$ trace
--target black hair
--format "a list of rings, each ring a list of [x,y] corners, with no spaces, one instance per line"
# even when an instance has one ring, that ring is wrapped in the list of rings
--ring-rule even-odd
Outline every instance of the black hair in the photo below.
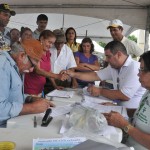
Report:
[[[68,40],[67,35],[70,30],[73,30],[75,34],[74,42],[76,46],[77,42],[76,41],[77,35],[75,29],[73,27],[69,27],[69,29],[68,27],[65,33],[66,40],[68,43]]]
[[[140,61],[143,60],[144,62],[144,69],[148,71],[150,71],[150,51],[147,51],[143,53],[140,57]]]
[[[32,34],[32,30],[30,28],[26,27],[21,27],[20,35],[22,38],[23,33],[26,31],[31,31]]]
[[[44,14],[40,14],[39,16],[38,14],[37,21],[44,20],[48,21],[48,17]]]
[[[83,48],[82,47],[83,43],[90,43],[91,44],[91,48],[90,52],[91,54],[94,50],[94,45],[92,41],[89,37],[85,37],[82,41],[80,45],[79,51],[82,52],[83,52]]]
[[[118,51],[120,51],[125,55],[127,55],[127,51],[125,45],[124,47],[124,43],[123,45],[120,41],[114,41],[116,40],[112,41],[107,44],[104,49],[105,51],[109,49],[111,52],[111,53],[115,55]]]
[[[14,28],[13,27],[10,31],[10,33],[15,30],[19,32],[20,34],[20,31],[18,29]]]

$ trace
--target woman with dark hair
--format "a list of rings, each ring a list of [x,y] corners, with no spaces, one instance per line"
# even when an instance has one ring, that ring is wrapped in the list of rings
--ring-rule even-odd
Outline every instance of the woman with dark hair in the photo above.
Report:
[[[21,41],[25,40],[29,40],[33,38],[33,33],[31,29],[27,27],[21,27],[20,35],[21,39]]]
[[[10,33],[11,45],[14,43],[19,41],[20,35],[20,31],[18,29],[14,28],[10,30]]]
[[[67,46],[71,48],[70,49],[74,52],[78,51],[79,50],[79,46],[80,44],[76,42],[76,39],[77,37],[75,29],[73,27],[69,27],[66,31],[65,33],[66,41]]]
[[[128,136],[127,141],[124,143],[129,146],[133,146],[135,150],[145,150],[150,149],[150,51],[148,51],[141,55],[140,60],[141,64],[140,65],[138,76],[139,76],[139,80],[142,86],[143,87],[147,89],[147,90],[143,96],[139,106],[137,109],[138,110],[132,109],[128,109],[129,117],[132,117],[132,122],[129,122],[123,117],[119,113],[115,112],[110,112],[112,113],[105,114],[105,116],[108,122],[108,124],[122,129]]]
[[[97,56],[92,54],[93,51],[94,53],[94,44],[93,44],[91,39],[89,37],[85,37],[82,41],[80,45],[80,51],[79,51],[75,53],[74,54],[77,65],[76,71],[84,72],[97,71],[100,69],[100,65],[99,65]],[[91,82],[80,81],[82,80],[77,79],[78,85],[83,88],[83,87],[88,86],[88,84]],[[93,82],[90,84],[94,84]]]

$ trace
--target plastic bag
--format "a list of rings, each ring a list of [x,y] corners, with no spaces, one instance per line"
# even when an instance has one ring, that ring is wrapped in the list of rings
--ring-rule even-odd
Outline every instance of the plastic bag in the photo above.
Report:
[[[107,124],[107,121],[103,114],[100,114],[98,111],[91,108],[89,108],[79,105],[78,105],[74,107],[70,113],[70,118],[69,116],[68,122],[70,126],[71,127],[76,129],[83,130],[83,132],[90,132],[95,133],[99,132],[104,129]]]

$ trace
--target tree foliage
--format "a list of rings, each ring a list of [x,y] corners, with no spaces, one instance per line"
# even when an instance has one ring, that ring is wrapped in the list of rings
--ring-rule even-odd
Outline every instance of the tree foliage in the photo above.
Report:
[[[97,43],[102,47],[104,48],[106,45],[106,43],[102,42]]]
[[[128,39],[129,39],[137,43],[137,38],[133,35],[129,36],[128,35]]]

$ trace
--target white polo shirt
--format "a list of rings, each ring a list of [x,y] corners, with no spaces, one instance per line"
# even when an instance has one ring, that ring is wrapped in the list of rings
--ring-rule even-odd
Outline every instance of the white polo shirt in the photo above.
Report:
[[[137,108],[139,105],[139,103],[143,94],[144,94],[145,90],[141,85],[139,81],[139,77],[137,76],[138,72],[138,70],[140,67],[140,63],[132,59],[131,56],[128,56],[127,60],[121,68],[119,72],[118,73],[118,69],[115,69],[110,66],[110,65],[106,68],[97,72],[97,74],[101,80],[111,80],[113,81],[113,85],[115,90],[117,89],[117,84],[119,84],[119,88],[121,92],[125,95],[130,98],[128,101],[121,101],[120,100],[119,105],[124,106],[128,108]],[[117,78],[119,78],[119,83],[117,83]]]
[[[53,73],[60,73],[60,71],[75,67],[77,66],[76,63],[75,59],[74,58],[72,50],[65,44],[64,44],[62,48],[58,57],[57,56],[57,49],[54,47],[53,46],[50,50],[51,56],[51,69]]]

